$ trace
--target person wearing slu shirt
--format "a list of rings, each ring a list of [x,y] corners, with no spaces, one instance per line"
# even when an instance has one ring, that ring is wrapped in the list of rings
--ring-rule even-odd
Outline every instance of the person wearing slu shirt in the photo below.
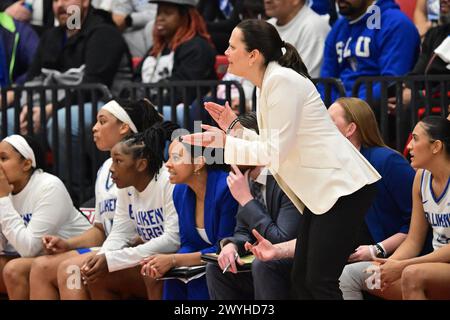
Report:
[[[13,135],[5,138],[0,144],[0,235],[3,239],[0,257],[0,293],[8,293],[9,299],[27,299],[29,295],[29,274],[32,263],[36,256],[43,254],[42,236],[49,233],[64,238],[76,236],[88,229],[90,225],[87,219],[74,207],[71,199],[64,185],[59,178],[43,171],[44,165],[43,151],[39,148],[39,144],[31,138],[18,135]]]
[[[178,221],[178,216],[172,199],[173,187],[170,183],[168,171],[163,168],[163,154],[166,138],[171,136],[170,130],[163,129],[161,125],[155,125],[142,133],[136,134],[116,144],[111,151],[112,160],[111,171],[113,180],[118,188],[116,208],[112,230],[98,254],[87,259],[81,269],[82,276],[87,284],[90,296],[94,299],[111,299],[137,297],[141,298],[160,299],[162,292],[162,282],[140,276],[139,264],[144,258],[157,253],[172,253],[177,251],[180,245]]]
[[[419,54],[420,38],[416,28],[406,15],[401,12],[398,5],[392,0],[337,0],[339,12],[343,17],[337,20],[327,37],[325,44],[324,59],[320,75],[321,78],[332,77],[341,79],[344,85],[347,96],[352,96],[352,88],[357,78],[364,76],[400,76],[409,72],[413,67]],[[366,86],[362,85],[356,95],[360,98],[366,100]],[[373,87],[373,97],[377,100],[380,96],[380,83]]]

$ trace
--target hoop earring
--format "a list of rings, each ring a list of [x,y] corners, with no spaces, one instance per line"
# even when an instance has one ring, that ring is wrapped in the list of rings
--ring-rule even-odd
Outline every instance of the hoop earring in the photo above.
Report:
[[[193,174],[197,176],[200,175],[200,171],[198,170],[194,171]]]

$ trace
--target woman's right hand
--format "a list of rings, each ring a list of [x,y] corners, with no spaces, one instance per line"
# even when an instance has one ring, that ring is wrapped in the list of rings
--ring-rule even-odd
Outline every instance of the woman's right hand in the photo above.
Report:
[[[222,106],[216,103],[210,102],[205,102],[204,104],[205,108],[211,116],[223,131],[226,131],[230,125],[237,117],[236,115],[230,107],[228,102],[225,103],[225,106]]]
[[[9,182],[4,171],[2,166],[0,164],[0,197],[7,197],[13,190],[13,186],[9,184]]]
[[[228,270],[226,270],[236,274],[237,273],[237,269],[236,262],[240,265],[244,264],[243,263],[237,253],[237,249],[234,243],[227,243],[222,249],[218,257],[218,262],[221,269],[222,270],[224,270],[229,264]]]
[[[45,235],[42,239],[44,249],[47,254],[58,254],[64,252],[71,250],[70,249],[68,241],[57,236]]]

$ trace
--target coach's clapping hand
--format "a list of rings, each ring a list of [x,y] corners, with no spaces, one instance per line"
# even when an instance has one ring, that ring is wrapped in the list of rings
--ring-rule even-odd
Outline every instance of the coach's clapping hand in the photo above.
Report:
[[[205,102],[204,105],[205,109],[207,110],[210,115],[223,131],[226,131],[235,118],[237,117],[233,110],[230,107],[228,102],[225,103],[225,106],[222,106],[216,103],[210,102]]]
[[[185,135],[180,138],[182,142],[187,143],[192,145],[201,146],[212,148],[224,148],[226,140],[226,136],[225,132],[220,129],[219,128],[207,125],[201,125],[202,129],[207,130],[203,132]]]
[[[82,276],[86,283],[93,283],[99,278],[108,272],[108,267],[106,258],[104,254],[98,254],[87,258],[81,269]]]
[[[46,253],[47,254],[57,254],[65,252],[70,250],[70,247],[68,241],[57,236],[46,235],[42,237],[43,246]]]
[[[2,166],[0,166],[0,197],[5,197],[9,195],[12,191],[13,190],[13,186],[9,184],[9,182],[4,171]]]

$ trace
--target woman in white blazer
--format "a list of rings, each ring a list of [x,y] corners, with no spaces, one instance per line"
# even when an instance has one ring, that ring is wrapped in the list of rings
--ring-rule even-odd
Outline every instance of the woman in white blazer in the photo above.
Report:
[[[212,103],[206,103],[205,107],[222,130],[209,126],[201,126],[207,131],[183,137],[184,142],[225,148],[225,161],[230,164],[267,166],[282,189],[305,216],[304,225],[298,236],[292,277],[294,290],[299,299],[343,299],[339,288],[338,279],[353,248],[357,233],[363,223],[365,213],[370,206],[375,194],[374,184],[380,177],[376,171],[339,131],[332,121],[314,85],[309,79],[306,69],[296,49],[291,45],[282,41],[276,29],[265,21],[257,20],[247,20],[240,23],[233,31],[229,41],[229,47],[225,53],[229,60],[229,72],[250,80],[257,88],[257,116],[260,135],[242,128],[227,103],[225,107]],[[285,257],[291,253],[285,252]]]

